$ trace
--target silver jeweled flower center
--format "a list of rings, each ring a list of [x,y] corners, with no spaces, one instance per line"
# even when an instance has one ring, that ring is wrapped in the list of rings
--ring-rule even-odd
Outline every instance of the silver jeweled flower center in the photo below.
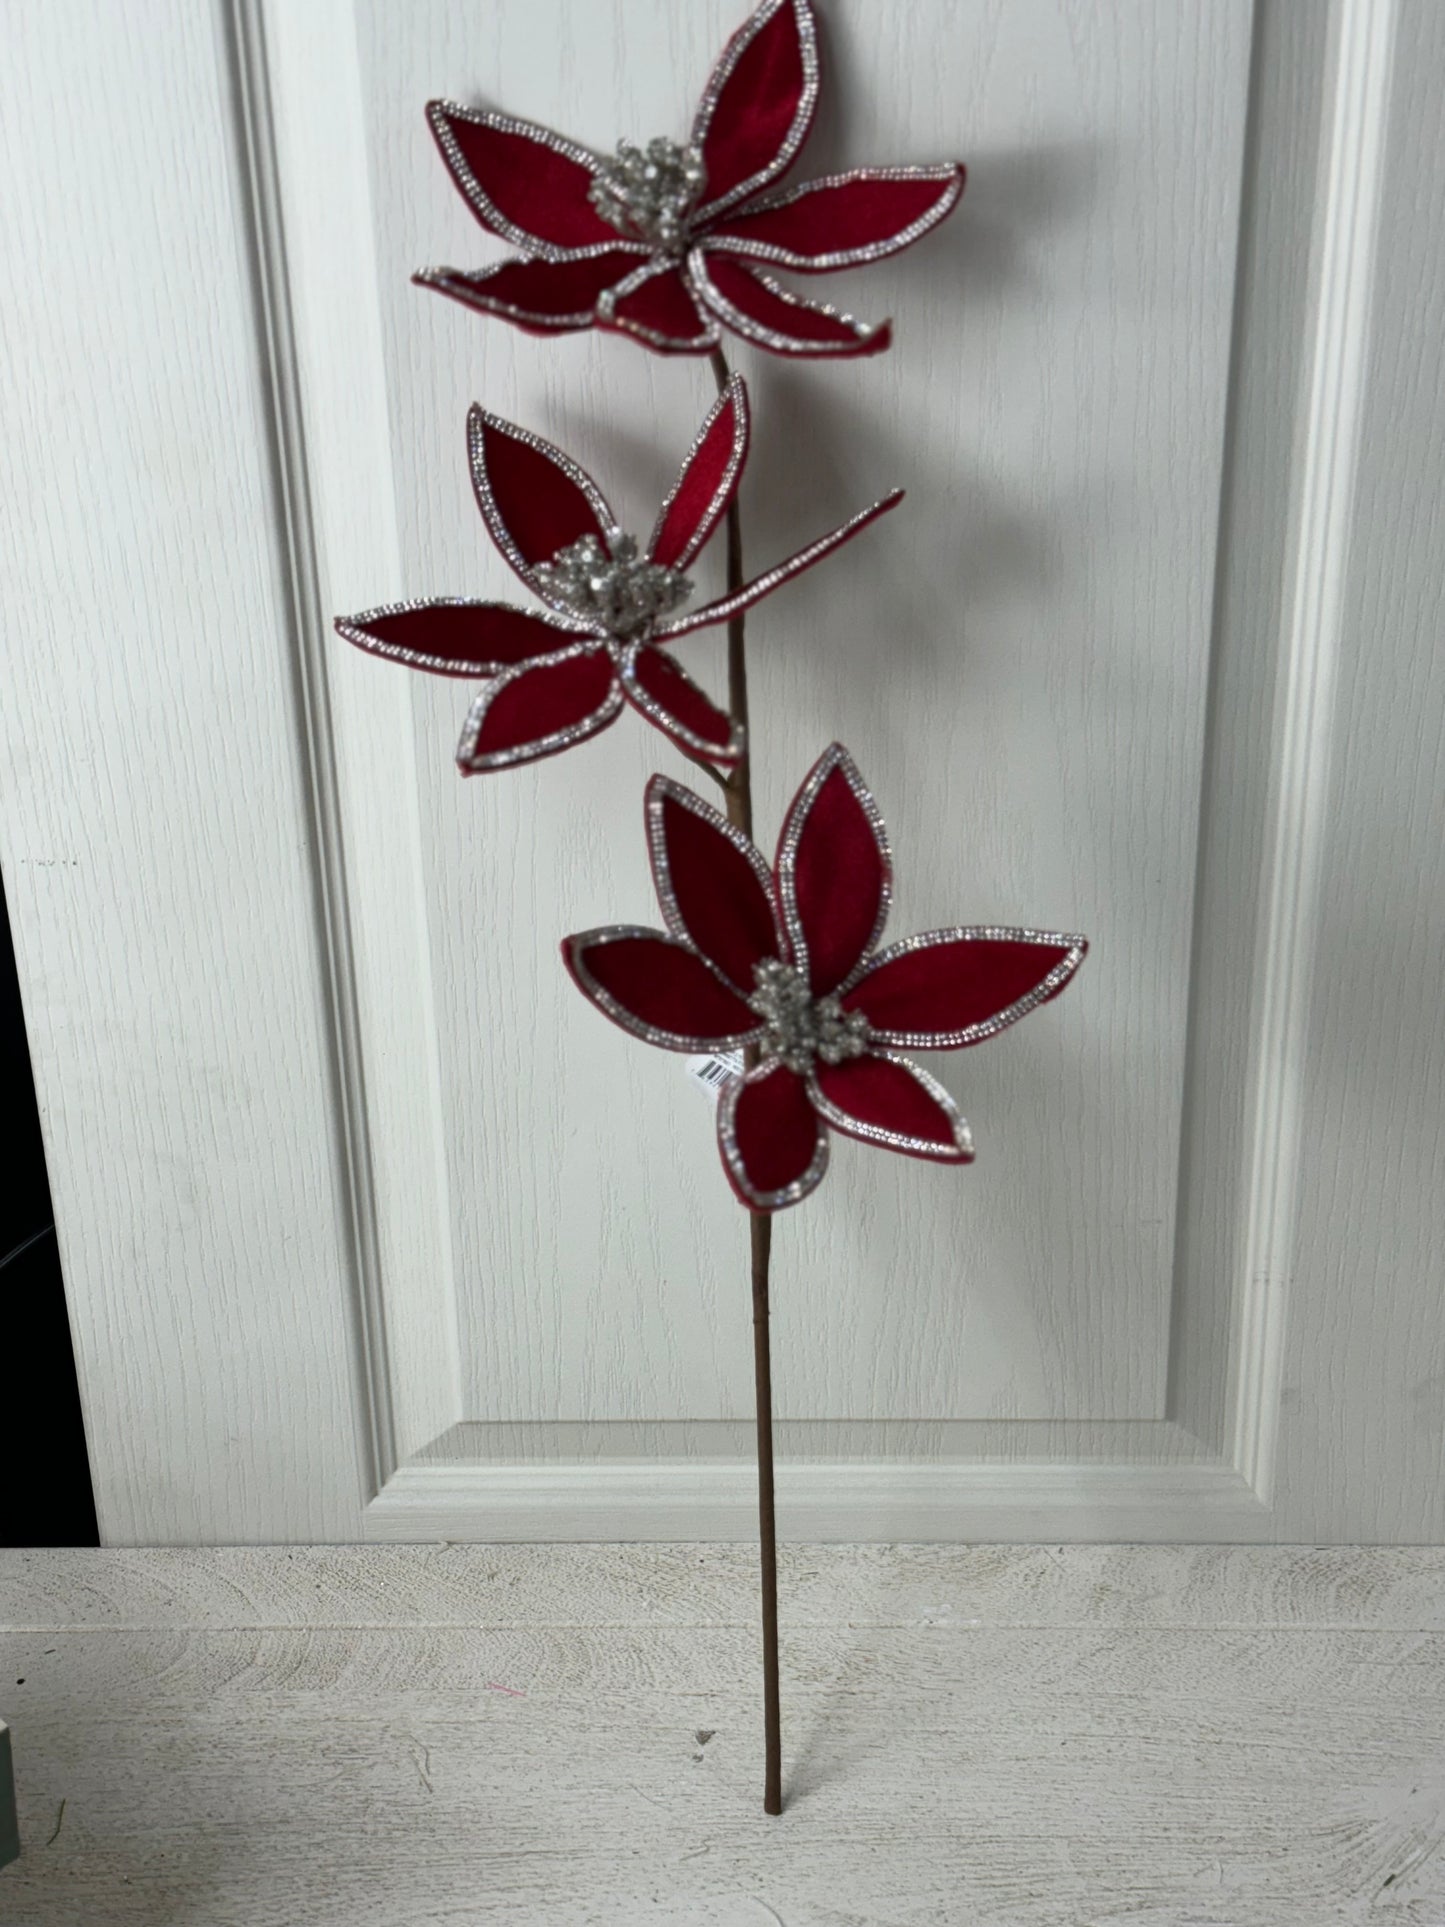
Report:
[[[701,192],[705,176],[700,150],[662,138],[651,139],[645,151],[628,141],[619,141],[616,156],[602,162],[589,188],[589,201],[600,216],[612,227],[629,238],[640,239],[667,254],[679,254],[687,242],[689,218]]]
[[[862,1011],[843,1011],[836,994],[814,999],[805,975],[791,965],[768,958],[754,967],[756,989],[746,1002],[765,1022],[764,1055],[778,1058],[790,1071],[806,1076],[815,1057],[832,1066],[863,1054],[867,1046],[868,1025]]]
[[[607,548],[590,532],[556,554],[551,561],[537,566],[536,575],[546,597],[620,640],[632,640],[650,630],[655,621],[679,607],[691,595],[692,581],[680,572],[639,558],[637,541],[615,529],[609,532]]]

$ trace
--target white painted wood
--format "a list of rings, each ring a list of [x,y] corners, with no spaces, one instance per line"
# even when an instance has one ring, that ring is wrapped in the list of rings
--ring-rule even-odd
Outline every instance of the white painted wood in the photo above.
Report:
[[[1025,1541],[1047,1532],[1050,1537],[1128,1541],[1163,1539],[1236,1542],[1269,1537],[1270,1512],[1240,1474],[1225,1466],[1071,1463],[1006,1466],[885,1460],[827,1464],[783,1462],[776,1479],[778,1530],[786,1536],[826,1541],[910,1539],[921,1535],[963,1540]],[[408,1543],[454,1538],[499,1542],[593,1537],[604,1521],[608,1537],[631,1541],[715,1535],[751,1541],[757,1530],[756,1470],[746,1459],[722,1463],[656,1458],[639,1464],[572,1462],[513,1465],[491,1461],[455,1465],[417,1464],[401,1468],[367,1509],[364,1528],[367,1539]]]
[[[1396,8],[1392,0],[1352,0],[1340,9],[1333,102],[1319,186],[1314,340],[1299,462],[1292,579],[1286,584],[1279,712],[1272,749],[1270,833],[1257,968],[1259,1027],[1251,1156],[1256,1166],[1244,1230],[1245,1294],[1240,1342],[1241,1395],[1234,1462],[1264,1497],[1273,1496],[1275,1432],[1274,1394],[1279,1382],[1285,1282],[1292,1271],[1298,1175],[1307,1153],[1302,1097],[1306,1071],[1305,1039],[1325,866],[1327,777],[1332,747],[1336,661],[1343,642],[1344,598],[1366,393],[1364,382],[1373,300],[1376,236],[1385,160]]]
[[[17,1630],[305,1629],[326,1626],[511,1628],[734,1626],[752,1627],[756,1617],[756,1553],[729,1544],[552,1545],[518,1547],[310,1547],[269,1553],[247,1548],[112,1549],[101,1559],[77,1550],[0,1551],[0,1625]],[[1445,1632],[1445,1556],[1439,1548],[1082,1546],[821,1546],[790,1542],[780,1547],[780,1622],[795,1627],[985,1625],[1001,1627],[1270,1628]]]
[[[37,1847],[0,1876],[0,1906],[30,1927],[104,1918],[108,1926],[275,1927],[377,1920],[399,1927],[454,1921],[538,1927],[785,1923],[792,1927],[1062,1927],[1126,1921],[1152,1927],[1432,1927],[1445,1909],[1442,1555],[1409,1551],[787,1548],[784,1557],[785,1814],[775,1822],[758,1812],[752,1557],[728,1548],[574,1549],[0,1555],[0,1663],[24,1677],[22,1823]]]
[[[744,506],[751,557],[764,563],[898,479],[911,497],[888,525],[759,613],[754,630],[758,813],[768,836],[803,770],[833,734],[850,742],[878,791],[899,849],[898,930],[1018,912],[1089,930],[1108,965],[1040,1023],[938,1068],[975,1120],[982,1156],[967,1178],[841,1146],[824,1196],[778,1225],[778,1409],[791,1417],[1163,1418],[1193,869],[1249,53],[1249,8],[1096,10],[1081,35],[1053,2],[1006,9],[923,0],[903,37],[866,5],[826,9],[833,95],[808,163],[967,151],[977,163],[959,218],[915,256],[830,285],[840,301],[898,315],[898,351],[865,366],[786,368],[744,353],[758,425]],[[653,912],[635,800],[651,767],[686,768],[628,721],[589,749],[498,784],[456,781],[457,691],[417,681],[414,696],[457,1257],[464,1416],[475,1420],[745,1417],[751,1385],[741,1218],[718,1174],[706,1109],[677,1065],[600,1028],[551,961],[560,931]],[[655,502],[709,393],[705,367],[653,360],[603,338],[539,345],[408,286],[412,266],[496,254],[443,177],[417,104],[436,89],[494,99],[595,143],[676,126],[738,10],[733,0],[494,8],[485,25],[439,1],[356,8],[403,568],[368,599],[429,590],[513,594],[511,575],[483,538],[461,464],[461,423],[471,398],[554,434],[593,467],[634,522]],[[716,678],[719,649],[701,642],[696,660]]]
[[[1295,1419],[1284,1434],[1280,1479],[1304,1531],[1405,1540],[1445,1538],[1440,1469],[1445,1452],[1445,1336],[1440,1287],[1445,1271],[1445,1187],[1441,1187],[1445,1032],[1434,1004],[1440,939],[1445,927],[1445,857],[1440,838],[1445,656],[1439,647],[1442,567],[1440,456],[1445,444],[1445,390],[1426,338],[1445,302],[1445,260],[1424,238],[1445,232],[1445,158],[1435,137],[1437,81],[1445,71],[1445,13],[1413,0],[1399,8],[1391,116],[1383,163],[1373,318],[1363,379],[1363,418],[1336,675],[1336,723],[1324,811],[1331,833],[1315,939],[1316,977],[1305,1041],[1301,1110],[1319,1154],[1303,1163],[1294,1289],[1304,1300],[1285,1337],[1284,1385]],[[1322,1382],[1337,1389],[1327,1401],[1309,1392]]]
[[[277,374],[294,395],[297,413],[287,426],[310,511],[305,535],[315,584],[300,622],[330,708],[326,720],[336,788],[329,852],[344,881],[338,922],[347,938],[354,1017],[347,1071],[365,1123],[374,1260],[359,1280],[378,1358],[375,1455],[383,1474],[430,1442],[454,1418],[460,1397],[450,1223],[439,1080],[440,1038],[432,989],[414,735],[405,680],[372,677],[363,658],[337,647],[329,618],[336,608],[365,605],[378,571],[399,574],[379,318],[379,288],[366,169],[335,165],[326,194],[283,190],[307,182],[306,161],[294,149],[361,155],[364,141],[354,30],[345,7],[276,8],[265,31],[254,7],[237,8],[258,160],[270,168],[257,199],[274,264]],[[388,1323],[382,1288],[389,1288],[394,1314]]]
[[[355,1425],[356,1379],[325,971],[315,920],[313,825],[254,291],[236,99],[220,10],[168,0],[142,11],[92,4],[66,11],[25,0],[5,12],[7,92],[0,151],[9,202],[0,273],[0,350],[9,369],[0,442],[0,545],[7,588],[0,772],[0,843],[72,1319],[102,1534],[114,1541],[342,1537],[353,1527],[367,1479]]]
[[[744,513],[759,563],[898,476],[913,489],[905,510],[758,618],[754,648],[765,824],[826,735],[848,738],[880,792],[902,856],[898,926],[1029,913],[1089,929],[1096,950],[1076,990],[1034,1023],[951,1065],[985,1154],[963,1178],[844,1149],[820,1198],[779,1224],[776,1334],[785,1529],[817,1538],[1441,1538],[1438,1113],[1445,1061],[1430,964],[1445,891],[1429,832],[1443,676],[1433,642],[1441,424],[1429,348],[1445,320],[1445,191],[1428,128],[1445,65],[1439,14],[1417,0],[1177,10],[916,0],[904,37],[858,0],[827,0],[830,96],[810,164],[962,150],[974,165],[963,213],[926,250],[834,287],[863,311],[898,315],[893,354],[856,369],[746,364],[759,421]],[[461,785],[450,767],[460,696],[343,651],[327,615],[406,592],[512,592],[469,504],[459,428],[472,396],[556,435],[642,517],[704,401],[700,370],[590,338],[547,346],[482,323],[405,284],[423,260],[491,258],[438,166],[418,110],[429,92],[497,97],[599,144],[673,126],[737,9],[730,1],[504,5],[467,20],[442,1],[236,0],[214,16],[164,15],[149,32],[97,8],[79,65],[32,6],[15,10],[16,103],[3,139],[24,211],[0,298],[0,342],[36,378],[7,402],[7,544],[20,607],[43,612],[45,647],[9,646],[4,847],[107,1539],[741,1537],[753,1530],[741,1220],[717,1175],[706,1105],[673,1061],[606,1032],[553,967],[558,931],[649,908],[635,796],[667,749],[629,722],[588,750],[500,781]],[[64,105],[109,145],[114,168],[83,196],[48,132]],[[96,422],[86,453],[127,485],[100,498],[60,432],[78,397]],[[113,306],[90,328],[97,261]]]

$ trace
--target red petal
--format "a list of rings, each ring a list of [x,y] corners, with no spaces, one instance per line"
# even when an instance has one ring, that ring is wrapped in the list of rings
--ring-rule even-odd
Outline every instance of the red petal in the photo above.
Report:
[[[722,322],[746,339],[772,352],[803,357],[868,355],[887,349],[891,339],[891,323],[869,326],[824,304],[808,302],[730,255],[695,249],[689,258],[689,270],[701,299]]]
[[[718,343],[718,329],[711,317],[700,310],[687,278],[676,265],[659,257],[645,263],[598,300],[598,319],[602,326],[631,335],[661,353],[706,353]]]
[[[911,1155],[951,1162],[970,1162],[974,1156],[970,1131],[945,1088],[926,1072],[899,1057],[872,1052],[834,1066],[816,1061],[812,1086],[812,1099],[829,1122],[849,1135]]]
[[[826,1170],[828,1150],[827,1130],[814,1108],[803,1080],[780,1064],[760,1068],[724,1086],[718,1103],[717,1126],[724,1167],[740,1200],[754,1210],[768,1211],[794,1204],[816,1187]]]
[[[530,254],[558,260],[578,251],[617,247],[622,238],[592,207],[587,194],[598,168],[588,151],[539,125],[442,101],[429,102],[426,115],[441,154],[456,184],[482,226]]]
[[[875,958],[843,1002],[867,1015],[872,1033],[883,1042],[925,1049],[944,1049],[976,1044],[1015,1022],[1043,1002],[1061,993],[1088,950],[1084,938],[1018,929],[958,928],[931,932],[899,942]]]
[[[456,755],[464,774],[478,773],[515,765],[566,750],[614,722],[623,702],[611,654],[603,647],[577,645],[548,657],[507,670],[484,688],[471,707]]]
[[[655,884],[668,929],[689,940],[746,996],[754,988],[754,966],[763,959],[780,956],[781,944],[775,921],[770,873],[763,857],[740,831],[690,790],[663,775],[653,775],[646,788],[645,807],[649,848]]]
[[[596,304],[601,295],[633,270],[641,255],[635,250],[619,250],[607,254],[557,262],[512,258],[473,274],[446,268],[424,270],[413,276],[415,284],[430,287],[471,308],[511,321],[525,332],[549,335],[597,326]]]
[[[734,375],[706,418],[675,485],[664,504],[649,543],[649,558],[663,566],[685,569],[707,541],[736,493],[746,456],[749,437],[749,415],[746,388],[740,375]]]
[[[666,651],[649,643],[633,644],[622,666],[622,685],[629,700],[651,722],[681,747],[723,765],[739,761],[744,749],[744,735],[726,712],[718,709]]]
[[[578,631],[568,631],[511,605],[462,599],[438,599],[392,605],[334,621],[338,633],[361,649],[430,673],[459,677],[493,676],[507,667],[556,652]]]
[[[533,567],[590,532],[604,542],[616,519],[595,484],[577,464],[548,442],[473,405],[468,417],[468,437],[474,491],[483,516],[498,547],[524,581],[540,594]]]
[[[903,499],[904,491],[895,490],[842,525],[753,580],[735,593],[705,604],[683,616],[658,626],[653,633],[654,642],[664,642],[725,620],[771,593],[789,579],[813,566]]]
[[[665,1048],[691,1051],[734,1048],[753,1037],[760,1027],[758,1019],[692,947],[660,933],[628,926],[612,926],[565,938],[561,949],[565,963],[579,989],[611,1019],[641,1039]]]
[[[710,77],[693,124],[692,139],[701,149],[706,170],[705,201],[696,215],[702,221],[782,175],[794,159],[809,131],[818,95],[819,71],[816,27],[809,0],[765,0],[728,43]]]
[[[793,801],[783,826],[775,868],[784,928],[798,965],[807,969],[814,996],[824,996],[842,984],[875,943],[885,921],[891,889],[891,866],[886,831],[876,805],[847,751],[836,742],[820,757]]]
[[[955,206],[963,188],[964,168],[949,166],[864,170],[810,182],[732,215],[709,230],[705,241],[709,250],[725,249],[800,271],[821,272],[872,262],[907,247],[940,222]]]

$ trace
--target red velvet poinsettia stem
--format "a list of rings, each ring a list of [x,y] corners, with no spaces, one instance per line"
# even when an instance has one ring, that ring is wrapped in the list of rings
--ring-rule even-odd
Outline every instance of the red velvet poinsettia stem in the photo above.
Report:
[[[752,1213],[750,1224],[760,1536],[760,1571],[762,1602],[765,1730],[764,1812],[774,1816],[782,1812],[776,1544],[773,1454],[769,1306],[771,1219],[766,1213]],[[731,718],[745,731],[745,751],[726,784],[728,821],[752,837],[751,737],[749,725],[744,612],[738,611],[728,624],[728,693]],[[731,595],[744,585],[739,503],[735,494],[727,511],[727,583]],[[721,349],[712,350],[711,362],[719,393],[725,392],[731,373]],[[757,1055],[750,1051],[749,1069]]]

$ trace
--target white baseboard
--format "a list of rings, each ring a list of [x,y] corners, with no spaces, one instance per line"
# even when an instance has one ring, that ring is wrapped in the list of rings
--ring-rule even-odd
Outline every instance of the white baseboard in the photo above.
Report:
[[[778,1533],[794,1542],[1233,1542],[1265,1540],[1271,1533],[1270,1512],[1238,1472],[1221,1465],[805,1463],[777,1467]],[[757,1532],[756,1474],[751,1465],[737,1462],[677,1462],[461,1465],[412,1464],[397,1471],[365,1511],[366,1540],[391,1543],[747,1540]]]

